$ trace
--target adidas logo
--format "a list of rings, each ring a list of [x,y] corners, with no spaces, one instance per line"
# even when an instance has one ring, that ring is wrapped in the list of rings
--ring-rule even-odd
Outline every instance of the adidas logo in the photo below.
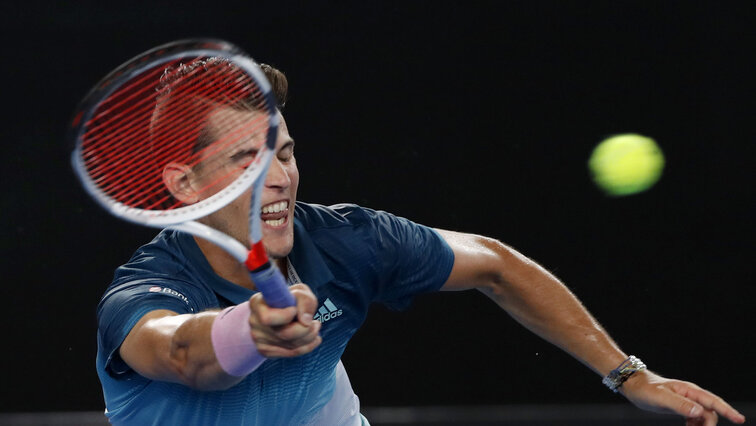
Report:
[[[323,323],[337,317],[342,315],[343,311],[339,309],[327,298],[318,310],[318,312],[314,315],[313,319],[317,320]]]

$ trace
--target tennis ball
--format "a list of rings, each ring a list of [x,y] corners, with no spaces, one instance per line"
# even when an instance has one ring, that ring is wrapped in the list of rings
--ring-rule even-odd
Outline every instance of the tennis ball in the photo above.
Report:
[[[636,134],[620,134],[608,138],[599,143],[593,151],[588,162],[588,166],[592,174],[594,182],[607,194],[613,196],[622,196],[634,194],[647,190],[657,182],[661,176],[665,161],[663,153],[654,140],[648,137]]]

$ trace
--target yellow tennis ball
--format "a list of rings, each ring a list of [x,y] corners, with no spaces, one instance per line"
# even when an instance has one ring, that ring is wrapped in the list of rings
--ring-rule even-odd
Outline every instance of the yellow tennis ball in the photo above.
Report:
[[[591,154],[588,165],[593,177],[594,182],[606,193],[613,196],[621,196],[633,194],[647,190],[655,184],[661,176],[665,161],[663,153],[654,140],[648,137],[636,134],[620,134],[608,138],[598,144]]]

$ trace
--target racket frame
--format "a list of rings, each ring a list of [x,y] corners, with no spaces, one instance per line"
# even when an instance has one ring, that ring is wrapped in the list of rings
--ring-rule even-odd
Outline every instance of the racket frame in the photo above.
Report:
[[[76,142],[71,157],[72,166],[86,191],[104,208],[116,217],[135,223],[158,228],[170,227],[175,228],[179,224],[206,216],[218,210],[239,196],[256,182],[260,176],[266,173],[275,151],[275,146],[280,120],[271,86],[255,62],[234,46],[226,42],[208,39],[206,40],[183,40],[157,47],[133,58],[120,66],[101,80],[80,104],[74,117],[70,138]],[[254,160],[237,179],[217,193],[197,203],[170,210],[148,210],[132,207],[114,200],[98,187],[87,172],[82,155],[81,143],[88,123],[98,106],[126,82],[144,72],[152,70],[160,64],[191,56],[221,57],[229,60],[239,67],[254,80],[264,98],[268,116],[268,126],[264,149],[260,150]],[[250,227],[251,237],[250,245],[259,241],[261,237],[258,224]],[[259,212],[250,210],[250,225],[254,224],[254,220],[259,218]],[[255,196],[253,196],[251,208],[255,207]],[[208,231],[202,231],[202,235],[208,235]],[[259,211],[259,190],[258,195],[257,205]],[[213,48],[195,46],[218,46]]]
[[[176,229],[210,241],[222,248],[249,269],[251,278],[269,305],[278,308],[296,305],[296,301],[288,289],[286,281],[276,266],[269,261],[262,242],[262,228],[260,216],[261,193],[264,187],[264,180],[275,152],[280,118],[272,88],[264,74],[252,59],[232,44],[217,39],[198,39],[194,40],[181,40],[154,48],[127,61],[105,77],[92,89],[76,109],[69,133],[69,140],[75,141],[71,159],[72,166],[84,188],[96,202],[113,215],[127,221],[151,227]],[[215,57],[227,59],[243,70],[258,86],[268,114],[268,127],[264,146],[259,149],[253,161],[239,177],[221,191],[197,203],[170,210],[149,210],[132,207],[113,199],[97,186],[88,173],[82,155],[81,143],[87,126],[98,106],[126,82],[145,72],[154,70],[156,66],[189,56],[200,57]],[[234,238],[195,220],[217,211],[252,187],[249,217],[249,248]]]

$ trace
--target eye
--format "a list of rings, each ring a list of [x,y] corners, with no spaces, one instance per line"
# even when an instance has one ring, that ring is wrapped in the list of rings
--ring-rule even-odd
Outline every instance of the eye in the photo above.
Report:
[[[254,149],[250,149],[248,150],[243,150],[236,153],[231,156],[232,161],[237,162],[249,162],[253,161],[258,151]]]
[[[291,160],[294,154],[294,149],[293,145],[287,145],[280,150],[277,155],[278,159],[281,161],[287,162]]]

